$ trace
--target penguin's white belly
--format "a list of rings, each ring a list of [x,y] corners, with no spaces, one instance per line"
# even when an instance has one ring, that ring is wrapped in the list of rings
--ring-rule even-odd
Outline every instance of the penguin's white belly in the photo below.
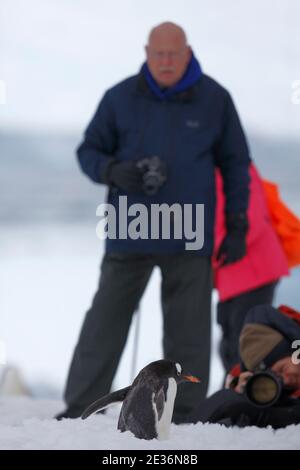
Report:
[[[155,417],[155,422],[157,433],[157,439],[164,440],[169,438],[171,421],[172,419],[174,404],[177,392],[177,384],[174,378],[169,378],[168,381],[169,381],[167,393],[167,398],[163,410],[163,412],[160,419],[158,419],[158,415],[156,407],[154,403],[153,404],[154,411]]]

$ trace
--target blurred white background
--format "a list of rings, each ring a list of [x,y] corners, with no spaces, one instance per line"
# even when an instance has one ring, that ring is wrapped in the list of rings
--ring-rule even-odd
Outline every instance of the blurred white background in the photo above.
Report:
[[[103,0],[2,0],[0,6],[0,78],[6,89],[6,102],[0,105],[0,225],[0,340],[5,342],[8,363],[20,367],[26,382],[34,394],[40,396],[56,396],[61,393],[70,359],[84,314],[90,303],[97,284],[103,245],[96,237],[96,206],[104,199],[104,189],[94,184],[81,174],[75,158],[75,150],[99,100],[107,88],[138,71],[144,60],[144,48],[149,30],[161,21],[169,20],[179,23],[186,31],[190,43],[205,72],[229,89],[235,101],[250,143],[252,156],[263,176],[278,183],[284,200],[296,213],[300,214],[300,137],[300,105],[292,103],[292,82],[300,78],[299,46],[300,42],[300,4],[298,0],[267,0],[262,1],[214,0],[164,1],[112,0],[108,3]],[[159,297],[159,273],[155,271],[141,306],[141,326],[137,369],[160,356],[161,320]],[[297,268],[289,278],[281,282],[276,301],[300,308],[299,284],[300,272]],[[130,380],[134,331],[133,327],[115,382],[116,386],[126,386]],[[218,327],[214,325],[214,335],[211,391],[220,385],[221,367],[217,357]]]

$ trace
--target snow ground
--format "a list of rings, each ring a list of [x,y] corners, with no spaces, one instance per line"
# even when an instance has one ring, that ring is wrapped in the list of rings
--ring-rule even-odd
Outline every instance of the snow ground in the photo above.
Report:
[[[23,450],[60,450],[64,449],[107,450],[170,450],[175,449],[188,450],[229,450],[244,449],[249,450],[300,449],[300,426],[290,426],[282,430],[262,429],[251,427],[242,429],[234,428],[229,429],[224,426],[213,424],[182,425],[178,426],[172,424],[170,440],[164,441],[148,441],[136,439],[130,432],[121,433],[117,430],[118,408],[110,409],[106,415],[94,416],[84,421],[80,419],[74,420],[65,420],[58,422],[52,418],[55,413],[61,409],[62,405],[60,401],[38,400],[23,398],[0,398],[0,414],[1,418],[0,431],[0,449],[12,450],[16,449]]]

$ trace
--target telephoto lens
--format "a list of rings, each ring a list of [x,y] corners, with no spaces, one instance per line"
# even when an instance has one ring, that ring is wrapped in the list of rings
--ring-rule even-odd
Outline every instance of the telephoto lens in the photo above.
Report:
[[[245,389],[245,394],[248,400],[254,405],[262,408],[269,407],[277,403],[282,395],[283,389],[283,384],[282,379],[271,371],[269,370],[256,372],[252,375],[247,382]]]

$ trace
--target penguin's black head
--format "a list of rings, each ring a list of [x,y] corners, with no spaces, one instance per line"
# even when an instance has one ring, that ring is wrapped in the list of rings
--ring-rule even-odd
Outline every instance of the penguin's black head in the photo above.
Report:
[[[178,385],[185,382],[200,383],[200,379],[190,374],[183,373],[181,365],[178,363],[174,363],[175,371],[175,377],[174,377]]]
[[[173,361],[165,360],[160,360],[151,363],[143,369],[148,374],[155,375],[159,379],[174,378],[178,384],[185,382],[189,382],[198,383],[201,381],[197,378],[189,374],[183,374],[181,365]]]

